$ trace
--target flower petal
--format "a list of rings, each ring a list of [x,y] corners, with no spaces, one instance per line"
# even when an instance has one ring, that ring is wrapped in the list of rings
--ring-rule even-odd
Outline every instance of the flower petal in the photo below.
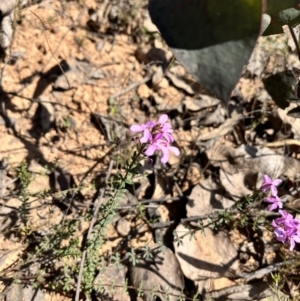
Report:
[[[268,210],[271,211],[275,210],[277,208],[277,204],[276,203],[272,203],[274,204],[268,206]]]
[[[166,123],[168,119],[168,115],[166,114],[164,114],[160,116],[159,120],[158,120],[160,124],[162,124]]]
[[[160,150],[161,150],[163,155],[161,159],[161,163],[166,164],[168,162],[169,158],[169,151],[167,147],[162,144],[159,144],[158,146]]]
[[[271,184],[264,183],[263,185],[262,183],[261,189],[264,193],[265,192],[271,188]]]
[[[298,235],[294,235],[294,241],[298,243],[300,243],[300,237]]]
[[[282,180],[280,179],[276,179],[271,183],[275,186],[277,186],[281,184],[282,182]]]
[[[293,250],[295,246],[295,242],[293,238],[290,238],[290,249],[288,250],[292,251],[293,251]]]
[[[276,197],[278,192],[277,188],[276,187],[272,185],[271,188],[271,193],[273,197]]]
[[[159,133],[155,135],[154,140],[154,141],[159,142],[159,141],[163,136],[163,134],[161,133]]]
[[[169,132],[169,133],[173,132],[172,127],[170,123],[165,123],[164,125],[163,123],[162,130],[165,132]]]
[[[266,184],[272,184],[272,182],[271,178],[267,175],[263,175],[263,185]]]
[[[146,149],[145,154],[147,156],[152,156],[156,150],[157,149],[156,145],[152,144]]]
[[[162,150],[163,157],[162,155],[161,162],[161,163],[166,164],[168,162],[169,158],[169,152],[165,151],[167,152],[163,152]]]
[[[271,196],[272,197],[267,197],[265,198],[265,202],[272,203],[273,203],[277,200],[275,198]]]
[[[145,124],[147,128],[153,128],[157,123],[153,121],[149,121]]]
[[[145,129],[144,131],[144,135],[143,136],[140,140],[141,143],[146,143],[151,141],[152,140],[152,136],[149,130]]]
[[[276,237],[277,240],[283,242],[285,242],[286,238],[286,234],[283,228],[279,227],[275,229],[274,233]]]
[[[172,143],[174,141],[174,137],[170,134],[165,132],[165,133],[162,134],[163,137],[170,143]]]
[[[142,127],[142,126],[135,124],[133,125],[131,125],[130,130],[130,131],[135,132],[140,132],[144,130]]]
[[[175,156],[179,156],[180,152],[178,148],[176,147],[171,146],[170,145],[169,150],[173,152]]]

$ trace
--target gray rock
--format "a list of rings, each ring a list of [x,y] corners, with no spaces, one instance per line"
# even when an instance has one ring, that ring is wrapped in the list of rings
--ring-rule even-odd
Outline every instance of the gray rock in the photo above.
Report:
[[[179,237],[183,236],[180,244],[174,242],[175,254],[180,264],[181,269],[185,276],[191,280],[198,281],[207,278],[218,278],[229,275],[232,275],[238,268],[237,252],[226,233],[222,232],[215,234],[208,228],[204,228],[205,234],[200,231],[196,232],[194,237],[192,237],[188,234],[189,229],[180,224],[176,229]]]
[[[125,281],[127,269],[126,267],[121,265],[119,268],[116,266],[107,267],[106,269],[101,271],[96,278],[94,282],[94,288],[96,291],[96,296],[98,301],[109,301],[107,300],[116,301],[130,301],[129,295],[125,292],[124,287],[126,287],[126,283]]]
[[[168,300],[170,301],[177,301],[184,286],[183,278],[179,264],[174,254],[170,249],[166,248],[167,249],[163,252],[158,249],[152,251],[153,257],[152,259],[144,260],[140,260],[138,264],[130,267],[130,275],[133,286],[142,288],[144,301],[153,301],[153,292],[160,291],[169,292],[169,298],[167,299],[163,293],[155,293],[162,301]],[[153,248],[157,247],[156,243]]]
[[[126,237],[130,232],[130,222],[124,217],[123,217],[117,222],[117,226],[116,229],[119,234],[124,237]]]

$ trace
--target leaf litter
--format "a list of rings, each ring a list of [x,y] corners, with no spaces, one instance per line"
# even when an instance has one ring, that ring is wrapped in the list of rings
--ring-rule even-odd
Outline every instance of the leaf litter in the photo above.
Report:
[[[129,20],[114,20],[113,6],[106,1],[101,5],[91,0],[82,8],[72,1],[68,2],[61,16],[62,3],[58,1],[43,1],[30,7],[45,23],[46,29],[27,8],[21,10],[22,30],[17,26],[11,49],[12,53],[23,53],[4,67],[3,89],[7,96],[6,115],[15,122],[13,128],[4,123],[0,125],[2,157],[8,157],[8,179],[16,177],[14,168],[26,159],[29,163],[38,162],[29,191],[33,194],[43,191],[51,191],[50,178],[54,175],[54,194],[46,197],[32,196],[30,227],[37,229],[36,236],[42,236],[67,218],[76,218],[88,209],[98,188],[102,187],[106,168],[111,158],[126,156],[132,147],[126,128],[131,124],[144,122],[167,112],[171,118],[181,155],[170,159],[170,165],[164,167],[158,162],[153,168],[145,163],[142,169],[148,171],[145,177],[136,180],[120,204],[129,211],[120,210],[107,232],[109,240],[101,251],[108,254],[126,252],[130,248],[157,247],[158,239],[164,239],[167,248],[165,253],[155,251],[153,259],[140,261],[135,267],[127,263],[118,270],[109,267],[106,272],[97,276],[95,282],[109,281],[108,285],[123,286],[128,275],[133,286],[139,287],[142,281],[145,291],[144,300],[152,300],[151,291],[155,286],[160,290],[166,289],[173,294],[170,300],[176,300],[182,289],[188,294],[184,279],[192,282],[191,292],[210,295],[217,300],[255,300],[274,295],[267,285],[266,277],[257,277],[249,284],[238,274],[251,273],[263,268],[265,263],[276,264],[275,254],[280,251],[278,245],[272,246],[272,238],[266,230],[254,234],[248,226],[246,233],[242,229],[226,227],[216,231],[207,228],[204,235],[201,231],[195,231],[195,238],[190,237],[190,229],[195,223],[180,223],[181,219],[214,214],[221,210],[230,208],[260,187],[263,174],[284,178],[284,185],[278,189],[289,206],[297,206],[300,165],[299,145],[291,142],[299,138],[298,119],[288,115],[288,110],[277,109],[264,89],[261,79],[280,69],[286,70],[298,65],[295,55],[289,51],[287,56],[282,57],[282,52],[271,51],[270,37],[265,45],[262,37],[233,94],[229,115],[223,108],[220,100],[208,94],[178,64],[167,68],[170,59],[168,48],[158,35],[154,33],[156,29],[143,19],[147,14],[142,6],[136,18]],[[21,202],[13,196],[17,188],[13,185],[4,189],[10,198],[1,196],[1,261],[2,271],[18,260],[24,250],[22,242],[13,231],[20,221],[17,209]],[[273,123],[267,111],[277,114],[281,126],[270,128],[275,132],[268,141],[263,134],[253,140],[256,124]],[[135,300],[118,288],[97,293],[98,301],[108,297],[118,300]],[[52,51],[59,60],[65,60],[69,67],[63,74],[53,72],[57,64]],[[137,203],[149,200],[146,217],[136,215]],[[176,220],[172,225],[159,232],[151,228],[152,221],[162,224]],[[64,296],[45,291],[44,300],[66,300]],[[82,236],[88,225],[82,220],[77,235]],[[176,236],[173,231],[183,236],[181,245],[171,241]],[[77,204],[66,218],[65,210],[72,204]],[[81,187],[83,200],[72,190]],[[140,24],[144,24],[148,34],[143,34]],[[212,221],[206,217],[203,221],[204,226]],[[288,39],[277,37],[284,45]],[[122,5],[130,6],[130,1],[122,1]],[[159,47],[151,47],[153,39]],[[27,42],[30,36],[31,42],[30,49]],[[298,293],[291,289],[294,298]],[[166,300],[162,292],[159,297]],[[49,44],[44,40],[45,33]],[[20,296],[27,292],[21,290]],[[287,137],[282,141],[279,137]]]

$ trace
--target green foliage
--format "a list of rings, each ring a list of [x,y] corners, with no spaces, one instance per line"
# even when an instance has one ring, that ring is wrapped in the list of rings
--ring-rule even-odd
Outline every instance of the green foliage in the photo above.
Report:
[[[29,219],[30,211],[29,194],[27,189],[31,181],[32,177],[29,171],[28,170],[27,162],[23,161],[20,166],[16,169],[18,178],[20,182],[20,191],[19,198],[22,202],[21,205],[19,209],[21,222],[23,226],[23,231],[27,232],[30,229],[27,229],[27,224]]]
[[[267,0],[267,6],[266,13],[270,18],[270,23],[266,30],[264,31],[263,35],[269,35],[282,33],[282,26],[284,25],[297,26],[300,22],[300,10],[297,9],[299,4],[299,0]]]
[[[53,253],[54,257],[59,258],[67,257],[74,258],[78,257],[81,254],[79,248],[79,243],[77,238],[71,238],[76,230],[79,222],[80,221],[72,219],[70,220],[66,220],[62,223],[54,226],[50,234],[43,237],[39,244],[35,249],[36,254],[42,254],[46,255],[50,252]],[[68,243],[62,246],[62,242],[67,240],[70,239]]]
[[[243,67],[247,62],[256,44],[257,37],[264,31],[264,35],[268,35],[282,33],[282,26],[286,24],[290,26],[294,26],[300,23],[300,0],[268,0],[264,1],[252,0],[232,0],[229,4],[221,0],[216,1],[202,0],[169,0],[165,1],[155,0],[149,0],[149,11],[152,19],[160,31],[163,37],[180,63],[187,69],[203,87],[220,99],[226,104],[232,91],[240,77]],[[282,108],[287,107],[287,101],[291,96],[295,78],[288,72],[276,74],[265,80],[266,88],[278,106]],[[281,86],[277,86],[278,81]]]
[[[129,259],[129,262],[131,262],[133,266],[134,265],[135,266],[139,261],[137,258],[135,251],[132,247],[130,252],[127,252],[127,255]]]
[[[262,6],[261,1],[253,0],[244,1],[238,0],[232,0],[229,4],[221,0],[216,1],[200,0],[187,1],[183,0],[170,0],[166,1],[154,0],[150,0],[149,5],[149,11],[152,19],[158,28],[177,59],[199,82],[202,86],[222,100],[227,103],[230,95],[240,76],[243,67],[249,59],[260,31]]]
[[[127,184],[132,184],[136,173],[136,168],[141,160],[143,149],[142,147],[132,154],[130,160],[124,160],[123,165],[110,180],[106,192],[105,199],[101,205],[91,234],[85,243],[81,243],[77,236],[80,221],[85,219],[91,221],[93,217],[93,212],[89,212],[80,218],[72,219],[64,218],[63,222],[52,227],[47,234],[36,240],[28,240],[28,245],[33,242],[35,247],[33,252],[28,252],[26,260],[27,265],[37,261],[49,263],[54,261],[61,263],[60,267],[50,270],[55,276],[48,280],[49,266],[40,269],[34,283],[36,287],[42,284],[53,290],[73,293],[76,286],[75,280],[79,273],[79,265],[77,264],[82,257],[83,251],[87,251],[82,275],[81,292],[87,296],[95,289],[95,278],[98,272],[105,273],[105,269],[110,265],[121,267],[122,262],[127,261],[134,265],[138,264],[142,260],[150,260],[160,252],[165,252],[166,246],[162,243],[158,243],[158,248],[152,249],[147,245],[139,249],[130,248],[127,253],[123,250],[109,254],[103,254],[103,246],[108,240],[107,230],[117,212],[120,200]],[[188,231],[182,234],[173,231],[174,243],[179,245],[183,243],[182,237],[187,236],[193,241],[198,230],[205,236],[205,228],[209,227],[216,231],[232,227],[244,227],[251,226],[254,231],[268,224],[268,220],[258,213],[250,216],[251,210],[259,205],[262,195],[255,193],[237,204],[234,208],[213,212],[204,218],[200,218],[192,223],[185,222]],[[31,179],[26,162],[16,169],[20,183],[20,198],[24,204],[22,208],[24,212],[22,216],[23,224],[26,225],[30,209],[28,201],[29,197],[28,189]],[[151,294],[154,298],[159,292],[167,301],[172,296],[168,288],[152,287]],[[107,284],[97,283],[98,291],[114,292],[117,287],[114,282]],[[136,218],[146,219],[145,206],[139,204],[135,206]],[[144,295],[142,283],[136,288],[128,287],[127,281],[123,290],[134,289],[140,297]],[[189,299],[182,293],[175,297],[179,300],[198,300],[198,294]]]
[[[20,181],[21,187],[21,191],[25,191],[29,185],[32,178],[32,176],[30,172],[28,170],[28,166],[26,161],[23,161],[19,167],[18,167],[16,171],[17,171],[17,175]]]

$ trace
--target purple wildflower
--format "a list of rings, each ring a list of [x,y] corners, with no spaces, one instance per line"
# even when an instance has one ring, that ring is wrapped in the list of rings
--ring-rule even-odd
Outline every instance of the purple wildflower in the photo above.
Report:
[[[150,121],[145,124],[139,125],[135,124],[130,127],[130,130],[135,133],[143,132],[143,137],[139,139],[140,143],[146,147],[145,155],[149,156],[153,155],[156,150],[162,151],[162,155],[161,162],[165,164],[169,159],[169,151],[173,152],[177,156],[180,154],[179,149],[175,147],[170,145],[174,141],[174,137],[172,135],[173,131],[170,123],[168,123],[168,115],[164,114],[159,117],[158,122]]]
[[[290,251],[294,251],[293,250],[295,246],[295,243],[300,243],[300,222],[298,219],[294,219],[292,215],[283,210],[279,210],[281,217],[275,219],[272,223],[273,228],[275,229],[274,232],[278,241],[280,241],[284,243],[290,243]]]
[[[177,157],[180,154],[179,149],[175,147],[171,146],[170,146],[169,142],[161,139],[157,140],[154,140],[148,147],[145,152],[146,155],[149,156],[153,155],[156,150],[161,150],[163,155],[161,159],[161,162],[164,164],[168,162],[169,158],[169,153],[170,151],[174,153]]]
[[[266,202],[271,203],[268,207],[268,210],[271,211],[272,211],[278,208],[281,209],[283,206],[283,204],[281,200],[278,196],[269,196],[271,197],[266,197],[265,200]]]
[[[268,175],[264,175],[263,177],[263,181],[261,189],[264,193],[265,192],[269,190],[271,191],[271,195],[274,197],[278,196],[277,195],[277,186],[281,184],[282,180],[278,179],[272,180]]]
[[[279,241],[283,243],[285,242],[287,238],[285,230],[281,227],[275,227],[275,225],[273,225],[273,221],[274,222],[273,220],[272,224],[275,229],[274,232],[277,239]]]
[[[174,140],[173,136],[170,134],[174,132],[173,131],[171,127],[171,124],[167,122],[168,118],[168,115],[164,114],[159,118],[159,120],[158,121],[160,125],[160,129],[159,127],[157,138],[156,136],[155,139],[160,139],[160,137],[164,137],[169,143],[172,143]]]
[[[135,124],[130,127],[130,130],[135,133],[142,132],[143,132],[143,136],[144,137],[140,138],[140,142],[143,143],[151,142],[152,140],[152,136],[151,131],[156,125],[156,123],[152,121],[149,121],[145,124],[143,124],[139,125]]]

